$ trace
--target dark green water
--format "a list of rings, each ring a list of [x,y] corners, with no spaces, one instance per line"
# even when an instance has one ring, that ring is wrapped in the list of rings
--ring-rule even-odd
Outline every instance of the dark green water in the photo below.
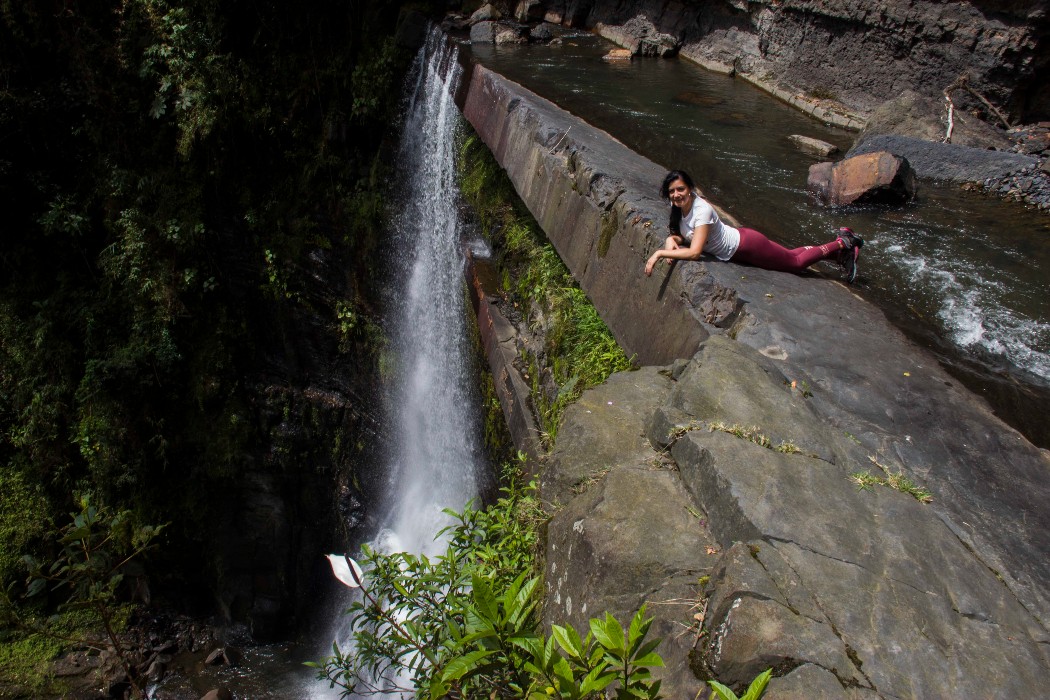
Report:
[[[597,126],[661,165],[688,170],[707,196],[742,222],[789,246],[828,241],[831,227],[848,226],[867,238],[856,291],[880,306],[909,335],[935,351],[945,365],[990,400],[998,412],[1044,446],[1050,438],[1046,429],[1028,419],[1033,409],[1045,411],[1050,393],[1050,220],[1033,210],[946,184],[920,181],[918,201],[898,208],[827,209],[816,204],[805,190],[808,169],[816,160],[798,151],[787,137],[793,133],[814,137],[848,149],[855,134],[816,121],[741,80],[708,72],[684,60],[636,59],[629,62],[605,62],[601,58],[612,46],[597,36],[583,34],[566,37],[563,46],[477,46],[470,49],[477,60]],[[828,351],[864,353],[845,344]]]

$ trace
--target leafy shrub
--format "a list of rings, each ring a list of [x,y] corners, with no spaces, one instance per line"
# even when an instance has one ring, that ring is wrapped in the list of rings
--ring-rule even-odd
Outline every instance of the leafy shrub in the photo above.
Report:
[[[468,507],[461,513],[448,511],[457,521],[446,533],[449,537],[446,553],[433,559],[404,553],[384,554],[365,548],[366,587],[347,612],[353,634],[352,646],[347,651],[334,644],[332,657],[311,665],[319,670],[319,678],[341,688],[342,694],[415,692],[419,698],[560,698],[576,700],[603,697],[605,689],[617,683],[616,698],[659,698],[659,681],[652,680],[649,669],[664,664],[654,650],[660,640],[645,641],[651,622],[640,609],[625,631],[612,615],[590,621],[588,634],[583,638],[573,629],[555,625],[549,638],[537,632],[536,610],[540,577],[532,575],[537,528],[542,519],[534,495],[535,484],[520,489],[511,484],[497,503],[482,511]]]

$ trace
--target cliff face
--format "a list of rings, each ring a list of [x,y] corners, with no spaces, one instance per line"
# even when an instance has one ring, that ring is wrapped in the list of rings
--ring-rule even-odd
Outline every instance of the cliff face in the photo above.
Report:
[[[543,0],[547,21],[591,29],[640,53],[663,53],[652,47],[665,47],[712,69],[732,72],[776,92],[806,96],[813,102],[835,103],[862,117],[908,88],[939,99],[942,91],[964,74],[972,87],[1018,122],[1031,122],[1050,118],[1050,84],[1047,79],[1050,62],[1050,12],[1041,0],[985,0],[941,2],[930,0],[884,0],[874,3],[857,0],[775,0],[707,2],[664,0]],[[975,109],[977,100],[964,106]]]

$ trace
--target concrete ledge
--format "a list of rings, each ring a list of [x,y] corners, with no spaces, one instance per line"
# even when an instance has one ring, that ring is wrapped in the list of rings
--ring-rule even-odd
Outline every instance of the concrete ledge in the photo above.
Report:
[[[680,278],[650,278],[647,288],[654,293],[639,294],[640,261],[661,244],[668,214],[656,191],[665,171],[616,140],[530,92],[483,67],[475,65],[462,104],[463,113],[504,168],[521,197],[625,351],[642,364],[666,364],[678,357],[689,357],[707,334],[699,323]]]
[[[513,325],[506,319],[485,290],[495,288],[495,282],[487,279],[488,263],[468,255],[467,277],[470,284],[471,301],[477,318],[479,333],[488,364],[493,377],[494,386],[512,439],[516,448],[526,454],[530,465],[537,465],[543,452],[540,430],[529,402],[530,388],[515,364],[518,354],[517,332]]]

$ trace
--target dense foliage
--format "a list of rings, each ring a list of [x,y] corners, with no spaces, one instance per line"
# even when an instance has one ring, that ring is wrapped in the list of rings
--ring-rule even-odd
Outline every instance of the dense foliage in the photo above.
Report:
[[[401,77],[412,53],[394,42],[399,3],[376,0],[322,0],[305,4],[207,0],[134,0],[90,2],[0,2],[0,195],[6,204],[0,248],[0,485],[0,576],[4,585],[21,580],[16,557],[24,551],[47,553],[43,535],[78,493],[92,493],[98,504],[137,511],[151,522],[170,521],[165,552],[192,552],[228,481],[260,454],[291,466],[302,456],[273,448],[260,416],[268,403],[251,377],[268,376],[290,383],[309,368],[280,366],[295,325],[320,328],[366,382],[375,363],[375,301],[369,293],[370,255],[381,235],[383,147],[395,121]],[[341,270],[338,293],[319,294],[309,268],[316,257]],[[326,453],[357,449],[351,439],[319,448]],[[202,574],[199,557],[195,566],[168,569]]]
[[[347,611],[354,632],[352,643],[346,650],[335,645],[333,656],[318,664],[319,676],[346,695],[411,693],[422,698],[512,698],[581,700],[611,697],[647,699],[659,698],[660,681],[652,679],[650,668],[664,665],[655,649],[660,640],[646,640],[651,623],[641,609],[625,629],[610,613],[591,620],[585,638],[571,627],[553,626],[549,637],[537,631],[538,577],[533,570],[538,528],[545,518],[534,495],[534,485],[521,488],[512,481],[497,502],[480,511],[468,506],[463,513],[449,512],[457,521],[449,530],[446,551],[436,558],[400,553],[384,554],[366,548],[362,595]]]

